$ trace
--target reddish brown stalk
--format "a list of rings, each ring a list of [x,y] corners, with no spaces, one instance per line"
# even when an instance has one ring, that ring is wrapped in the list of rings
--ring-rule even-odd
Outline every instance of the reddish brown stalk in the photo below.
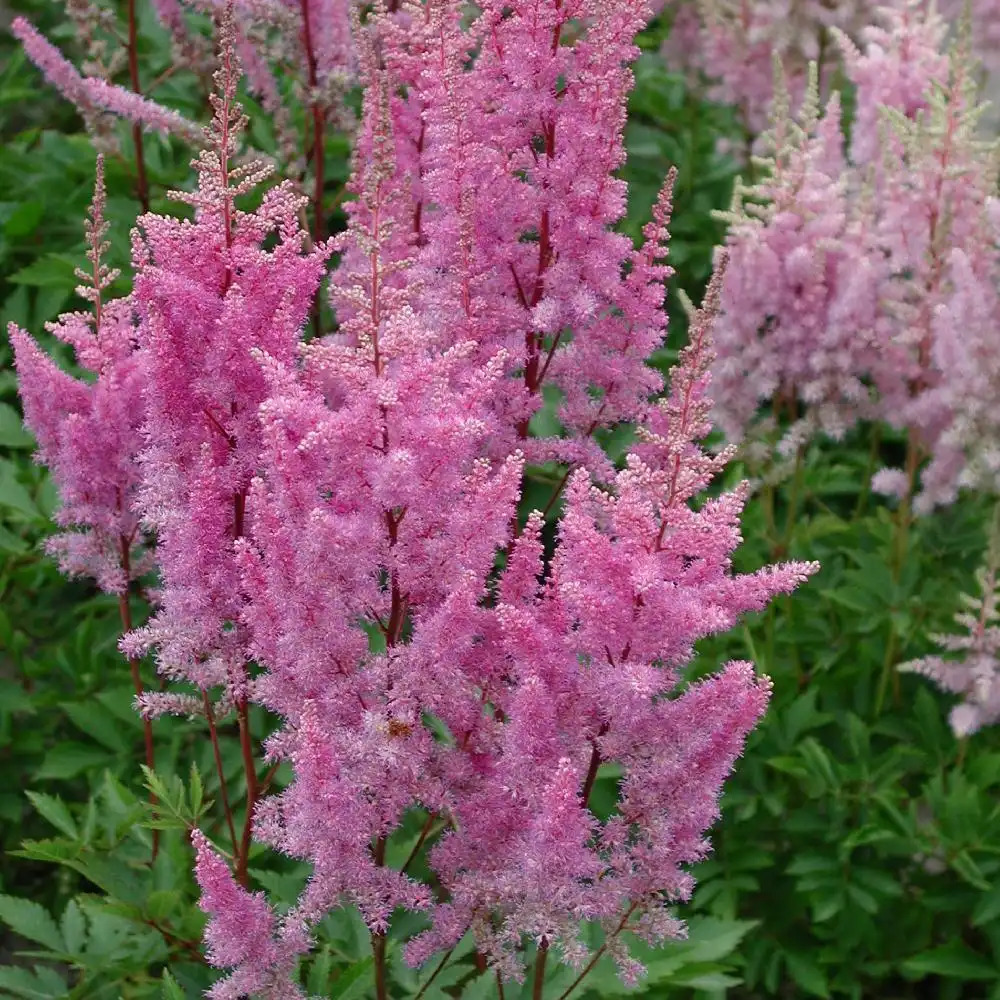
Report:
[[[313,138],[311,151],[312,155],[314,180],[313,197],[313,241],[319,243],[325,236],[325,222],[323,210],[324,170],[324,141],[325,117],[317,99],[318,71],[313,45],[310,15],[310,0],[301,0],[300,4],[303,26],[303,46],[305,51],[308,81],[311,93],[310,111],[312,119]]]
[[[543,994],[546,962],[549,948],[549,944],[547,938],[543,937],[537,951],[534,974],[532,993],[532,1000],[542,1000]]]
[[[237,704],[237,714],[241,749],[247,784],[247,796],[246,813],[239,850],[237,857],[236,876],[239,882],[246,887],[248,880],[247,868],[252,830],[253,815],[258,795],[258,791],[249,720],[248,704],[245,699]]]
[[[199,963],[204,964],[206,960],[200,946],[200,942],[181,938],[154,920],[150,919],[143,919],[143,923],[159,932],[171,948],[175,948],[179,951],[185,953],[192,959]]]
[[[119,611],[123,634],[132,632],[133,624],[129,599],[129,590],[131,582],[130,546],[128,538],[119,537],[121,567],[125,578],[125,590],[119,594]],[[155,755],[151,720],[143,715],[142,720],[144,738],[146,767],[151,771],[155,769]],[[136,695],[140,698],[145,691],[141,678],[138,658],[128,656],[128,661]],[[159,848],[159,831],[155,829],[152,832],[152,861],[156,860]],[[158,800],[154,793],[149,792],[149,804],[155,808]]]
[[[434,822],[437,818],[438,813],[431,811],[428,815],[417,841],[411,851],[409,855],[400,869],[401,873],[405,873],[418,854],[429,834]]]
[[[605,722],[600,728],[598,736],[592,740],[592,753],[582,791],[581,806],[586,809],[589,805],[589,799],[595,784],[602,758],[598,745],[597,740],[608,732],[609,726]]]
[[[225,776],[214,713],[207,691],[202,689],[203,705],[208,723],[215,765],[220,784],[220,795],[230,836],[234,858],[239,858],[239,849],[228,792],[227,782]]]
[[[376,1000],[388,1000],[386,977],[386,937],[384,933],[372,931],[371,938],[374,962],[374,971]],[[373,854],[376,865],[383,866],[385,861],[386,838],[382,836],[377,839],[373,850]]]
[[[127,46],[130,87],[137,95],[142,93],[140,83],[138,61],[137,26],[135,0],[128,0],[127,6],[128,28],[128,42]],[[143,139],[141,126],[136,122],[132,127],[132,136],[135,149],[137,195],[143,212],[149,212],[149,199],[148,182],[145,165]]]
[[[617,928],[596,951],[591,959],[578,976],[563,993],[556,1000],[566,1000],[569,996],[592,970],[607,950],[608,943],[618,936],[626,926],[629,918],[639,904],[633,903],[622,918]]]

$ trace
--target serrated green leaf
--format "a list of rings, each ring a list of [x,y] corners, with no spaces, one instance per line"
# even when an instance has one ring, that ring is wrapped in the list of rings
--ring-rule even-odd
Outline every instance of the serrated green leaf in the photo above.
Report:
[[[75,900],[71,900],[64,910],[60,923],[61,932],[64,942],[66,953],[72,956],[78,955],[82,952],[86,938],[86,921],[83,911]]]
[[[51,779],[63,780],[74,777],[87,770],[108,765],[113,759],[105,749],[74,741],[68,741],[58,744],[47,752],[37,772],[37,778],[44,780]]]
[[[20,416],[14,408],[8,404],[0,402],[0,447],[19,449],[27,449],[34,446],[34,438],[24,429]]]
[[[63,938],[55,921],[49,912],[41,905],[30,900],[3,894],[0,898],[0,919],[16,933],[27,939],[41,944],[54,951],[62,951],[64,946]]]
[[[39,258],[5,279],[11,283],[44,288],[54,288],[72,290],[79,283],[75,275],[76,263],[69,255],[50,253]]]
[[[26,796],[32,803],[37,812],[61,832],[71,839],[77,839],[78,833],[76,824],[68,808],[62,800],[57,796],[31,791],[26,791]]]
[[[128,753],[132,745],[127,733],[123,733],[121,725],[107,708],[92,699],[85,702],[63,702],[60,707],[76,728],[115,754]]]
[[[3,459],[0,463],[0,507],[15,511],[32,520],[42,520],[42,515],[26,487],[17,480],[16,469],[12,462]]]
[[[1000,916],[1000,883],[990,891],[981,896],[972,912],[971,924],[976,927],[981,927],[994,921]]]
[[[812,959],[800,953],[794,953],[784,952],[784,958],[789,974],[796,984],[810,995],[825,998],[830,996],[829,986],[825,973]]]
[[[24,968],[7,966],[1,966],[0,971],[0,991],[7,991],[14,996],[26,998],[30,1000],[50,1000],[50,998],[64,997],[66,993],[65,982],[59,979],[60,988],[54,991],[50,980]]]
[[[162,972],[160,994],[161,1000],[186,1000],[186,996],[181,987],[171,974],[168,968]]]
[[[905,960],[901,966],[904,973],[913,978],[921,978],[927,975],[936,975],[961,980],[991,980],[1000,978],[1000,971],[994,963],[975,952],[963,943],[955,941],[948,944],[922,952]]]

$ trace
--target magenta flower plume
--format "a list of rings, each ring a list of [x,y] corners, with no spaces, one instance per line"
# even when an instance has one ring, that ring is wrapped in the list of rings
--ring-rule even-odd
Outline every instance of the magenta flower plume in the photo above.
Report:
[[[216,112],[209,134],[210,145],[197,158],[198,186],[194,193],[175,196],[195,207],[193,222],[149,214],[140,218],[133,248],[135,276],[134,305],[139,317],[137,338],[143,354],[146,444],[141,456],[143,483],[137,503],[145,519],[156,529],[162,586],[161,607],[149,624],[126,641],[133,652],[155,644],[160,669],[168,676],[186,679],[203,689],[222,685],[233,700],[245,702],[243,637],[237,631],[243,600],[236,562],[236,542],[245,532],[247,496],[261,446],[258,409],[267,392],[266,380],[252,352],[262,350],[287,362],[293,358],[329,252],[323,244],[310,250],[297,218],[301,202],[286,183],[266,192],[258,210],[246,214],[235,203],[268,173],[260,164],[232,165],[244,119],[234,96],[239,72],[228,20],[213,100]],[[270,237],[276,241],[272,249],[261,248]]]
[[[292,985],[289,976],[295,955],[294,950],[286,949],[288,957],[283,959],[276,938],[278,920],[262,893],[250,893],[236,883],[226,862],[218,856],[202,832],[196,829],[190,836],[196,852],[195,876],[201,891],[200,907],[210,918],[205,933],[208,962],[219,968],[238,966],[239,970],[216,983],[207,994],[215,1000],[232,1000],[249,995],[265,996],[272,1000],[299,1000],[304,994]]]
[[[107,249],[102,158],[98,158],[94,198],[87,227],[90,272],[78,271],[78,293],[92,303],[93,313],[69,313],[47,328],[57,337],[73,347],[78,364],[90,374],[90,379],[78,379],[62,371],[27,333],[10,324],[9,331],[14,350],[26,423],[38,439],[38,460],[50,468],[62,502],[55,518],[64,531],[48,541],[48,549],[57,556],[65,573],[93,577],[105,592],[124,594],[130,581],[149,569],[145,536],[133,507],[140,481],[135,459],[141,447],[143,377],[134,341],[131,299],[104,301],[105,294],[119,273],[104,265],[102,258]]]
[[[96,117],[103,111],[164,134],[176,134],[188,140],[198,140],[201,130],[179,114],[125,88],[111,84],[99,77],[84,77],[61,53],[23,17],[17,17],[11,25],[11,31],[21,42],[28,57],[42,72],[50,83],[77,108],[90,128],[96,128]]]

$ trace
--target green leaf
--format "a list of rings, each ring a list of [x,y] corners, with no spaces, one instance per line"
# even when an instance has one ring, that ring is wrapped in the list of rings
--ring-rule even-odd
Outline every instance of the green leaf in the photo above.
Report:
[[[0,991],[7,991],[14,996],[28,998],[28,1000],[48,1000],[66,995],[65,982],[52,970],[47,970],[51,975],[44,976],[20,967],[2,966],[0,970]],[[52,976],[58,977],[59,988],[53,989]]]
[[[800,953],[785,952],[784,957],[789,974],[798,986],[811,995],[827,999],[830,995],[829,986],[824,972],[813,960]]]
[[[121,725],[112,713],[101,704],[90,699],[86,702],[64,702],[60,706],[72,723],[82,732],[89,736],[115,754],[125,754],[132,748],[128,733],[123,733]]]
[[[32,520],[40,520],[42,516],[26,487],[18,481],[14,464],[6,459],[0,462],[0,508],[5,508],[16,511]]]
[[[22,238],[33,233],[44,215],[44,202],[32,200],[23,202],[19,205],[9,214],[4,223],[4,234],[12,239]]]
[[[34,437],[23,428],[21,419],[14,407],[6,403],[0,403],[0,447],[30,449],[34,444]]]
[[[68,837],[76,840],[79,836],[76,824],[67,806],[59,797],[27,790],[26,795],[40,815]]]
[[[3,895],[0,899],[0,919],[15,932],[25,938],[41,944],[54,951],[61,952],[64,947],[63,938],[55,921],[46,909],[39,904],[29,900],[11,896]]]
[[[160,994],[161,1000],[186,1000],[186,995],[168,969],[164,969],[161,979],[161,987]]]
[[[714,918],[704,918],[700,920],[692,919],[689,923],[689,936],[683,944],[685,962],[709,962],[718,961],[731,955],[744,937],[757,925],[758,921],[746,920],[721,920]]]
[[[982,891],[990,890],[992,883],[985,876],[981,869],[966,851],[960,851],[951,859],[951,865],[958,874],[969,884]]]
[[[354,963],[345,969],[330,986],[330,992],[326,994],[331,1000],[349,1000],[364,993],[367,988],[369,979],[372,975],[373,958],[369,956]]]
[[[913,978],[922,978],[927,975],[936,975],[961,980],[991,980],[1000,978],[1000,971],[995,964],[977,953],[961,942],[953,941],[948,944],[922,952],[904,961],[901,966],[903,973]]]
[[[990,923],[1000,916],[1000,884],[997,884],[992,890],[981,897],[973,910],[971,921],[972,926],[980,927]]]
[[[73,956],[79,955],[82,951],[86,940],[86,920],[82,910],[75,900],[71,900],[67,905],[63,913],[60,924],[62,936],[64,940],[66,953]]]
[[[70,256],[51,253],[39,258],[7,278],[10,283],[46,288],[59,288],[74,289],[78,282],[75,275],[76,263]]]
[[[113,757],[104,749],[74,741],[60,743],[47,752],[37,773],[38,779],[66,779],[74,777],[86,770],[107,765],[113,761]]]

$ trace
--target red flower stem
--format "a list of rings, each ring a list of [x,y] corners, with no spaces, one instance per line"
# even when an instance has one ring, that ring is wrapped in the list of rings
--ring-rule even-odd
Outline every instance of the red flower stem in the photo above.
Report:
[[[374,962],[374,973],[376,1000],[388,1000],[386,973],[386,933],[371,931],[371,940]],[[385,862],[386,838],[382,836],[377,839],[373,850],[373,854],[376,865],[383,866]]]
[[[125,591],[119,594],[119,612],[123,633],[132,632],[133,624],[129,602],[129,591],[131,574],[130,547],[128,539],[122,536],[119,540],[121,565],[125,578]],[[155,769],[155,755],[151,720],[143,716],[142,720],[144,739],[146,767],[151,771]],[[141,678],[138,659],[130,656],[128,662],[136,695],[140,697],[145,692]],[[159,848],[159,831],[155,829],[152,832],[152,861],[156,860]],[[155,807],[158,801],[156,796],[150,791],[149,798],[150,805]]]
[[[210,737],[216,769],[220,784],[220,795],[230,836],[234,859],[239,857],[239,845],[237,840],[226,780],[223,767],[216,723],[210,699],[206,690],[202,690],[203,703],[209,727]]]
[[[236,705],[241,749],[247,785],[247,795],[246,814],[242,832],[235,873],[238,881],[245,887],[248,883],[247,869],[252,831],[253,815],[258,795],[258,789],[249,722],[248,702],[244,699]]]
[[[127,46],[129,77],[131,89],[138,95],[142,94],[139,77],[136,10],[135,0],[128,0],[127,6],[128,26],[128,42]],[[134,123],[132,127],[132,137],[135,150],[136,170],[136,191],[143,213],[149,212],[149,191],[144,156],[143,136],[140,124]]]
[[[547,938],[543,937],[538,949],[535,966],[532,993],[532,1000],[542,1000],[543,996],[545,969],[549,946]]]

